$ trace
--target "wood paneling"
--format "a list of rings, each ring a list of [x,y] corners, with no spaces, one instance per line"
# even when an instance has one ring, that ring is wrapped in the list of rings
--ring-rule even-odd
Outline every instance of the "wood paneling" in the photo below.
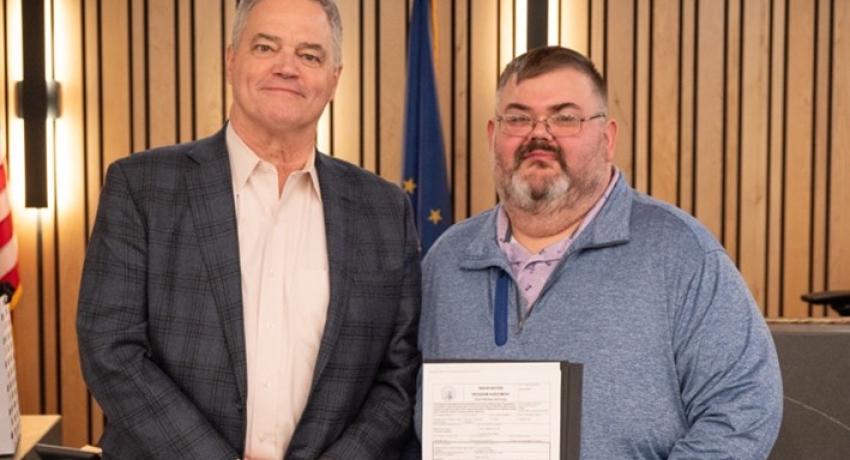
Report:
[[[46,361],[58,360],[59,373],[57,381],[45,381],[46,388],[59,388],[60,404],[57,411],[63,414],[63,435],[65,439],[89,440],[89,397],[80,371],[80,362],[76,347],[67,345],[76,343],[75,322],[79,284],[71,280],[79,280],[86,246],[88,229],[84,206],[86,202],[86,190],[81,181],[86,175],[84,113],[84,101],[82,8],[80,0],[57,0],[53,2],[53,16],[63,21],[54,21],[54,42],[78,44],[66,52],[54,53],[54,79],[63,82],[62,116],[55,121],[55,192],[53,212],[56,223],[54,252],[56,263],[54,278],[50,281],[57,293],[52,321],[45,321],[45,331],[58,331],[57,334],[45,334],[45,349],[52,352],[46,355]]]
[[[814,135],[813,127],[815,112],[814,108],[815,30],[815,2],[808,0],[790,0],[788,7],[788,47],[786,61],[787,77],[784,98],[785,102],[784,151],[785,174],[782,190],[784,237],[782,251],[784,260],[790,263],[783,264],[782,297],[783,315],[794,317],[807,316],[807,305],[800,300],[799,293],[809,291],[809,275],[811,259],[810,243],[811,237],[812,164],[814,157],[813,145]]]
[[[740,76],[742,23],[741,18],[741,4],[737,2],[726,2],[726,16],[724,20],[725,34],[725,75],[724,88],[721,98],[725,92],[724,113],[724,145],[722,185],[723,206],[720,220],[722,225],[720,239],[735,262],[738,263],[738,240],[737,229],[739,225],[739,209],[740,196],[738,192],[741,154],[740,148],[740,112],[741,102],[740,93],[741,80]]]
[[[829,315],[822,307],[811,310],[798,299],[806,290],[850,289],[850,120],[850,0],[560,0],[555,13],[560,41],[588,54],[608,79],[610,113],[621,123],[616,162],[635,187],[695,214],[723,242],[766,315],[792,317]],[[74,323],[82,259],[106,166],[134,151],[206,136],[221,128],[232,96],[226,84],[225,51],[233,18],[234,0],[48,0],[54,15],[52,34],[57,51],[50,65],[63,88],[63,114],[51,126],[55,129],[50,208],[39,210],[22,208],[22,137],[10,94],[20,74],[20,52],[9,45],[20,35],[20,25],[13,22],[20,0],[5,0],[0,70],[6,90],[0,94],[5,110],[0,141],[8,160],[13,208],[25,293],[14,315],[22,409],[27,413],[62,412],[65,443],[73,446],[98,440],[104,426],[102,413],[86,392],[79,370]],[[435,51],[439,103],[457,221],[491,207],[496,201],[486,126],[493,114],[498,72],[515,54],[516,4],[514,0],[436,0]],[[345,28],[343,76],[325,127],[333,154],[399,182],[402,156],[408,2],[393,0],[339,0]]]
[[[781,294],[781,282],[783,267],[782,241],[784,237],[784,229],[782,219],[782,186],[783,182],[785,126],[784,121],[786,102],[784,98],[786,73],[785,56],[787,29],[785,9],[785,1],[773,0],[771,4],[771,33],[769,53],[771,57],[769,87],[770,94],[769,107],[768,144],[768,160],[767,231],[766,235],[767,249],[767,262],[766,279],[767,295],[765,302],[768,316],[780,316],[783,310]]]
[[[740,246],[748,250],[741,250],[738,257],[739,267],[757,302],[764,309],[766,305],[766,264],[767,206],[769,87],[770,73],[768,49],[770,25],[769,6],[770,0],[758,0],[742,3],[744,31],[741,67],[742,82],[741,119],[741,177],[746,177],[747,181],[741,181],[740,188],[741,212],[739,232]]]
[[[828,234],[826,271],[828,280],[827,287],[846,289],[850,282],[850,213],[850,128],[850,61],[850,1],[834,0],[831,5],[835,12],[831,22],[831,32],[834,38],[829,42],[832,46],[830,59],[832,64],[831,81],[832,98],[828,101],[831,109],[830,141],[831,147],[827,153],[828,187],[827,197],[829,218],[827,225]]]
[[[633,136],[633,186],[640,191],[648,192],[649,171],[647,167],[649,163],[649,120],[649,89],[650,81],[649,74],[650,70],[649,61],[650,46],[649,46],[651,2],[637,2],[635,6],[634,27],[634,32],[633,36],[635,41],[634,52],[635,60],[633,110],[631,117],[634,123]]]
[[[624,78],[608,79],[608,112],[611,117],[619,121],[615,160],[631,184],[634,170],[634,121],[633,117],[636,73],[635,63],[634,42],[635,31],[634,10],[635,2],[627,1],[619,5],[615,14],[610,14],[607,18],[604,53],[604,66],[610,74],[622,75]],[[633,46],[621,46],[626,43],[632,43]]]
[[[672,204],[677,204],[679,153],[679,110],[680,92],[676,89],[678,85],[680,48],[679,47],[680,30],[679,0],[654,0],[650,26],[652,30],[650,52],[650,90],[651,103],[649,109],[649,152],[650,158],[648,191],[657,198]]]
[[[205,137],[219,130],[225,118],[224,95],[225,74],[224,59],[224,51],[226,47],[225,36],[222,26],[222,4],[223,0],[194,0],[193,22],[194,26],[193,42],[194,68],[193,91],[194,105],[194,138]]]
[[[495,108],[495,97],[494,90],[497,86],[500,58],[505,54],[504,49],[507,45],[499,43],[499,3],[489,0],[472,0],[469,13],[471,17],[470,38],[470,58],[471,62],[469,70],[470,107],[468,137],[469,135],[469,181],[468,188],[470,208],[470,216],[479,213],[493,206],[495,202],[495,194],[492,175],[492,162],[489,152],[489,144],[486,133],[486,124],[493,115]],[[509,43],[513,42],[512,37],[500,37]]]
[[[453,58],[453,72],[449,80],[454,100],[450,114],[444,116],[449,116],[453,122],[449,143],[452,160],[448,163],[451,167],[451,182],[453,184],[454,210],[455,223],[471,215],[470,210],[470,181],[471,127],[470,123],[471,91],[470,69],[471,59],[470,48],[471,44],[470,33],[472,19],[470,15],[471,0],[454,0],[453,5],[454,9],[453,36],[454,41],[451,50]],[[445,80],[440,80],[437,85],[445,86]]]
[[[362,66],[362,48],[360,38],[360,25],[359,2],[340,2],[339,7],[343,23],[343,30],[349,31],[342,43],[343,61],[343,70],[339,80],[333,104],[332,127],[333,143],[332,155],[356,164],[361,164],[361,121],[363,117],[361,112],[362,92],[360,85],[362,78],[361,72]]]
[[[377,43],[373,43],[372,47],[377,47],[378,56],[377,63],[377,80],[379,91],[376,92],[377,102],[377,112],[372,116],[377,119],[378,143],[378,173],[388,180],[399,183],[401,178],[402,162],[401,150],[403,129],[403,116],[405,103],[406,51],[406,42],[407,30],[406,23],[407,9],[406,2],[389,0],[380,0],[377,4],[377,14],[380,20],[376,22],[377,32]]]
[[[723,159],[724,93],[724,47],[719,45],[723,43],[724,31],[724,3],[704,0],[697,2],[695,40],[697,48],[695,55],[694,84],[696,92],[694,111],[694,164],[693,191],[694,213],[719,239],[721,222]]]
[[[561,0],[559,4],[560,8],[560,18],[559,43],[587,55],[589,48],[589,27],[590,29],[589,14],[590,2],[587,0]]]

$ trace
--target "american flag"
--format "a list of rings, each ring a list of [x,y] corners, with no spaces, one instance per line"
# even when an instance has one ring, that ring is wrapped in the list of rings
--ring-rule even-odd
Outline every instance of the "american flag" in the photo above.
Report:
[[[20,278],[18,270],[18,249],[12,223],[12,215],[8,193],[6,169],[5,161],[0,158],[0,284],[7,284],[6,289],[11,290],[9,302],[10,306],[14,308],[21,293],[20,284]],[[0,294],[5,290],[0,288]]]

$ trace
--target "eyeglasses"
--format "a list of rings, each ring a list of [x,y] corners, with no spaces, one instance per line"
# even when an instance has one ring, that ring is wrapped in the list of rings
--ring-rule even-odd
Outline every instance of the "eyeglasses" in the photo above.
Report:
[[[556,113],[543,118],[535,119],[528,115],[522,114],[509,114],[498,116],[494,119],[499,123],[504,134],[511,136],[525,137],[533,131],[537,123],[543,123],[549,133],[555,137],[563,137],[576,136],[581,132],[583,123],[593,119],[606,117],[606,113],[602,112],[590,116],[582,118],[572,114],[562,113]]]

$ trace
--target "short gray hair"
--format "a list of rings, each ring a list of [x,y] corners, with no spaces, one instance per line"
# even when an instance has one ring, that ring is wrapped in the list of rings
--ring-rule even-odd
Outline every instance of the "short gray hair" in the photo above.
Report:
[[[342,38],[342,20],[338,9],[334,0],[312,0],[320,5],[325,13],[332,30],[332,44],[335,63],[337,66],[341,66],[342,58],[341,46]],[[234,49],[238,47],[239,42],[247,20],[248,15],[253,8],[263,0],[237,0],[237,7],[233,22],[232,29],[231,45]]]

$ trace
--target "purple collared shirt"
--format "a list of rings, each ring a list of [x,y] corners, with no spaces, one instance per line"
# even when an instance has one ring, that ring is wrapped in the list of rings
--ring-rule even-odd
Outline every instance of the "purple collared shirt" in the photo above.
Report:
[[[497,228],[498,242],[501,249],[506,255],[523,300],[523,312],[528,315],[546,282],[572,243],[599,212],[607,200],[621,174],[615,169],[606,191],[585,216],[577,230],[569,236],[546,247],[536,254],[531,254],[512,237],[509,219],[503,207],[499,206],[497,217]]]

